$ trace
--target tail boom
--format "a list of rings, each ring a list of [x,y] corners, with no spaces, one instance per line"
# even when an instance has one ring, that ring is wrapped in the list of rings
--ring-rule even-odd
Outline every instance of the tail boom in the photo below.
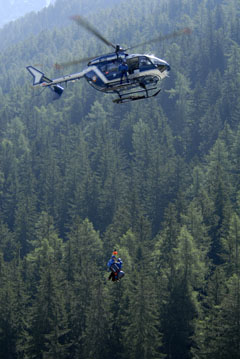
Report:
[[[64,90],[65,89],[61,86],[59,84],[60,81],[56,83],[56,82],[46,77],[44,73],[32,66],[27,66],[26,68],[33,77],[33,86],[40,87],[38,86],[42,87],[49,86],[50,88],[54,93],[54,99],[58,99],[62,94]]]

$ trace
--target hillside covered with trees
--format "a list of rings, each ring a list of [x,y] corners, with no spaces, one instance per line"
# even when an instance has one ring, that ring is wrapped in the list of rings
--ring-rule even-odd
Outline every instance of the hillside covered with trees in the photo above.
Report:
[[[0,30],[0,329],[0,359],[6,359],[211,359],[240,359],[240,74],[240,0],[67,0],[57,0],[55,4],[37,14],[32,13]],[[47,90],[43,92],[32,89],[32,79],[24,67],[37,64],[50,78],[63,75],[65,70],[54,70],[53,63],[107,53],[110,49],[69,20],[69,15],[82,14],[113,43],[129,46],[184,27],[192,28],[191,35],[140,47],[138,53],[153,53],[171,64],[170,76],[162,82],[162,92],[155,98],[119,105],[112,103],[112,97],[95,91],[83,80],[68,85],[59,101],[52,102]],[[115,247],[122,259],[125,276],[118,284],[109,282],[106,264]],[[69,73],[79,71],[79,65],[68,68]]]

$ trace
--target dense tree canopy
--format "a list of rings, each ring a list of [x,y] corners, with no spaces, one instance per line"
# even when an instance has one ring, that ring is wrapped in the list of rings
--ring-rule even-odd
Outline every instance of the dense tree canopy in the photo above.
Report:
[[[32,13],[0,30],[0,319],[0,359],[74,359],[78,358],[117,359],[234,359],[240,358],[239,342],[240,322],[240,110],[240,5],[238,0],[150,0],[92,1],[59,0],[53,5],[37,14]],[[86,14],[94,26],[113,42],[129,46],[186,26],[192,29],[191,35],[175,38],[163,43],[155,43],[136,50],[140,53],[154,53],[171,64],[170,77],[163,81],[161,93],[155,98],[119,105],[112,103],[111,95],[104,95],[94,90],[84,81],[68,85],[60,101],[51,102],[48,92],[33,91],[25,66],[37,64],[51,77],[59,75],[53,67],[54,63],[107,52],[106,46],[68,20],[75,13]],[[115,247],[123,259],[125,276],[120,283],[109,283],[106,263]],[[73,66],[69,71],[79,71],[79,67]]]

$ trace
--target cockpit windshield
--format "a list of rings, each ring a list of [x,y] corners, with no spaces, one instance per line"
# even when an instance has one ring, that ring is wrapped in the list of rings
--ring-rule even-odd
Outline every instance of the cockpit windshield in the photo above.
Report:
[[[154,65],[159,65],[163,63],[160,61],[161,60],[155,57],[152,57],[150,58],[152,62]]]
[[[154,65],[156,65],[161,72],[164,72],[165,70],[169,71],[170,69],[170,67],[166,61],[160,59],[153,56],[151,56],[150,59]]]

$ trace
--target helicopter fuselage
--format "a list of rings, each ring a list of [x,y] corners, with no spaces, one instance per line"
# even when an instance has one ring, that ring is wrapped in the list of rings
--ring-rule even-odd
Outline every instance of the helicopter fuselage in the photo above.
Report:
[[[88,69],[84,76],[90,85],[100,91],[110,93],[120,93],[131,88],[144,87],[149,88],[153,83],[157,84],[158,81],[168,76],[168,72],[170,71],[170,67],[167,62],[152,55],[134,54],[129,55],[125,53],[111,53],[91,60],[88,64]],[[122,78],[121,65],[124,61],[127,65],[127,74],[126,78]]]

